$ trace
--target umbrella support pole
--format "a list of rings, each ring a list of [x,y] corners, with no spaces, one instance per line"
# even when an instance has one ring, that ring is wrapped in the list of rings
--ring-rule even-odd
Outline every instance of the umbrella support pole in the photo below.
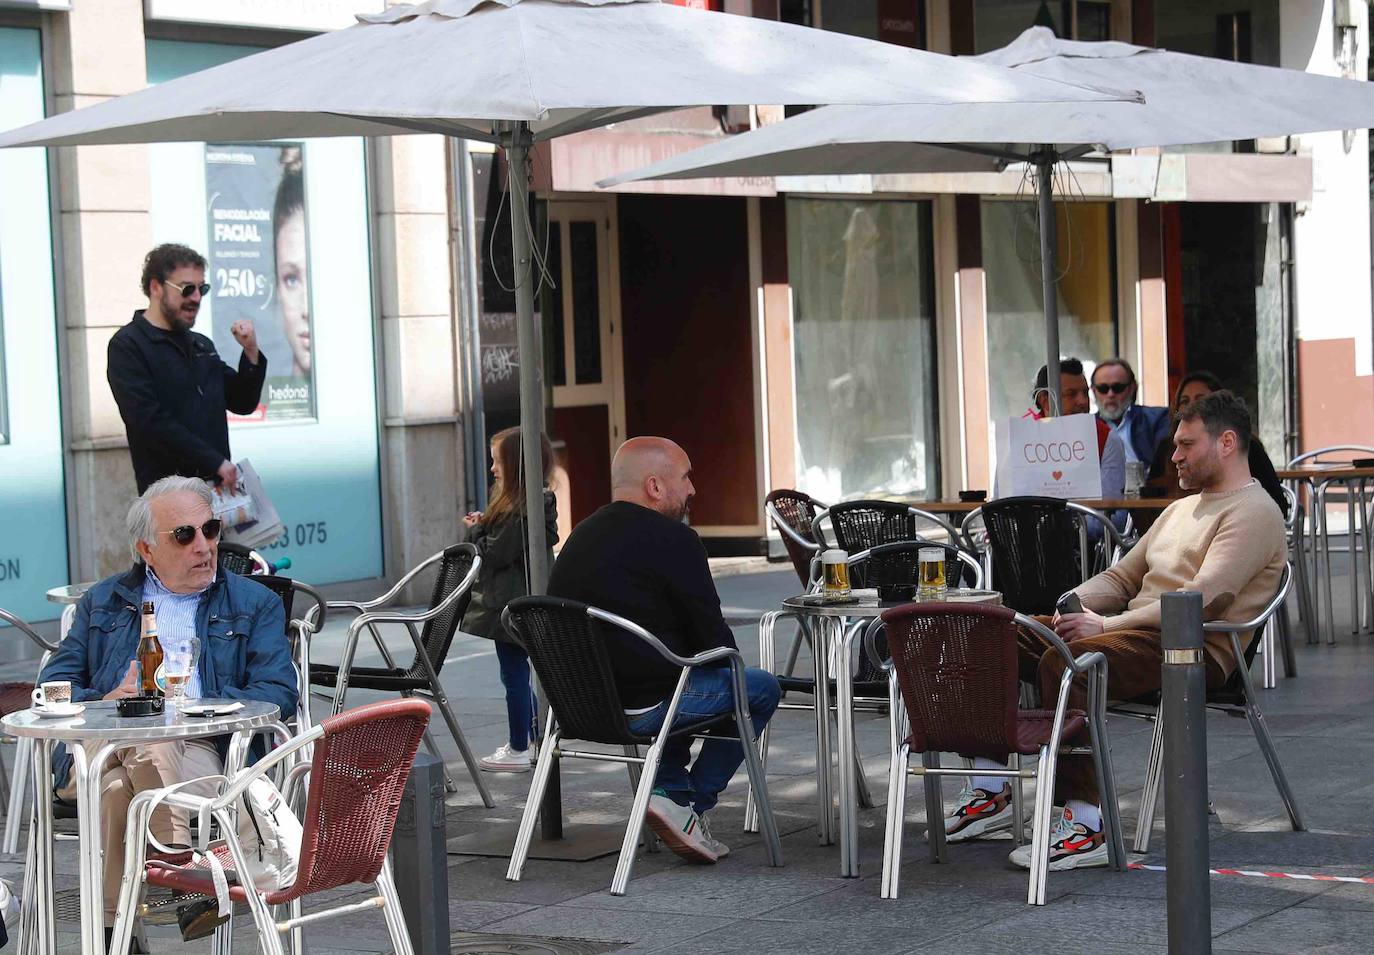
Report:
[[[1053,146],[1043,145],[1031,155],[1036,171],[1038,202],[1042,292],[1046,342],[1046,370],[1047,400],[1050,416],[1058,416],[1062,412],[1058,369],[1060,358],[1060,345],[1057,300],[1057,222],[1055,216],[1053,198],[1053,172],[1057,156]]]
[[[534,260],[526,159],[534,138],[527,122],[511,122],[502,130],[501,141],[507,157],[519,359],[519,391],[527,541],[528,592],[535,596],[546,592],[548,576],[547,541],[544,520],[542,438],[545,416],[541,326],[536,315],[534,297],[540,271]],[[556,764],[541,803],[540,823],[542,839],[549,841],[563,838],[561,787]],[[538,697],[541,717],[548,709],[541,690]]]

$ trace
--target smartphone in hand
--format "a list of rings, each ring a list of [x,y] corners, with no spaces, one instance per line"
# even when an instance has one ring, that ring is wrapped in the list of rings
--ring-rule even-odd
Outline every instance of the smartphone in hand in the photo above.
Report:
[[[1071,590],[1062,595],[1058,600],[1056,604],[1056,612],[1061,615],[1070,614],[1080,614],[1084,612],[1084,608],[1078,595]]]

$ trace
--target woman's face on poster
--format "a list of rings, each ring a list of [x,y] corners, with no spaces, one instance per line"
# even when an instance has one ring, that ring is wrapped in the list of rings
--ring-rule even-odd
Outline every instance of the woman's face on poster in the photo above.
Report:
[[[308,374],[311,368],[311,339],[309,313],[307,248],[303,209],[297,209],[288,216],[278,231],[276,241],[276,269],[277,295],[281,310],[283,330],[293,356],[296,374]]]

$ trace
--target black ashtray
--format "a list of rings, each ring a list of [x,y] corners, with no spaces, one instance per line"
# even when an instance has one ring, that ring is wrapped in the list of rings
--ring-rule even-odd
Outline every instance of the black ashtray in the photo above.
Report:
[[[964,502],[981,502],[986,500],[988,493],[984,490],[962,490],[958,492],[959,501]]]
[[[1367,468],[1374,467],[1374,458],[1367,458],[1356,458],[1352,460],[1352,466],[1358,468]]]
[[[1145,485],[1139,488],[1139,496],[1142,498],[1162,498],[1166,496],[1167,492],[1166,488],[1159,486]]]
[[[122,717],[144,717],[164,714],[165,706],[165,698],[158,696],[149,697],[145,696],[118,699],[117,704],[117,714]]]
[[[916,584],[887,584],[877,587],[877,594],[880,602],[908,602],[914,599],[916,591]]]

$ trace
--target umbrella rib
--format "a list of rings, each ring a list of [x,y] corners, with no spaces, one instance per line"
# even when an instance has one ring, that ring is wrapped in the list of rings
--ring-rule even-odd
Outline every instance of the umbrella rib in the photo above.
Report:
[[[688,107],[646,107],[622,111],[615,107],[583,112],[575,117],[558,124],[539,130],[534,137],[536,141],[542,141],[573,133],[610,125],[601,121],[608,115],[616,114],[613,123],[619,123]]]
[[[462,126],[461,132],[435,121],[416,118],[406,118],[393,116],[373,117],[362,114],[339,112],[331,112],[327,115],[373,122],[416,132],[480,141],[500,145],[501,139],[494,134],[484,132],[474,127]]]

